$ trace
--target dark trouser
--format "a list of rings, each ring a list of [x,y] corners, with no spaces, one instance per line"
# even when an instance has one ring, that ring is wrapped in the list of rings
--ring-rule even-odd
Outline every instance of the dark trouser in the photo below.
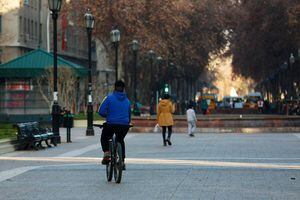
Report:
[[[167,140],[166,139],[166,128],[168,127],[168,139],[170,139],[172,134],[172,126],[166,126],[162,126],[162,133],[163,141]]]
[[[124,139],[129,129],[130,128],[126,125],[113,125],[107,124],[105,125],[104,125],[101,136],[101,143],[103,152],[105,152],[109,151],[109,141],[115,133],[116,137],[116,142],[118,142],[121,144],[122,148],[123,155],[123,159],[125,159],[125,146]]]

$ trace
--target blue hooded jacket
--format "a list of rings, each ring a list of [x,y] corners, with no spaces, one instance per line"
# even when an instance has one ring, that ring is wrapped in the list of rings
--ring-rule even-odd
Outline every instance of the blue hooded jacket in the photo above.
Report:
[[[129,99],[127,97],[126,93],[122,92],[114,91],[114,92],[106,97],[105,97],[100,106],[98,111],[99,115],[105,118],[106,118],[107,125],[108,124],[129,125],[131,120],[131,108]]]

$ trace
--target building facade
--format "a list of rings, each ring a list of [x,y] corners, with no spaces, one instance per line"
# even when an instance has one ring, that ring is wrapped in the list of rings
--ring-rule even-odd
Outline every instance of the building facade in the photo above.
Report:
[[[0,64],[11,60],[21,56],[30,51],[40,48],[51,53],[53,48],[52,19],[48,6],[48,0],[0,0]],[[82,20],[84,20],[84,14],[74,11],[65,11],[63,3],[62,10],[59,14],[57,25],[57,45],[58,55],[81,66],[88,67],[88,54],[87,33],[86,28],[75,20],[82,16]],[[114,67],[111,57],[115,55],[110,52],[114,49],[106,49],[101,41],[92,36],[92,70],[94,110],[96,110],[98,105],[106,94],[112,91],[113,87],[115,74]],[[75,110],[81,110],[85,112],[87,100],[87,94],[85,98],[75,104],[79,107]],[[77,86],[79,90],[87,93],[87,80],[84,80]],[[119,68],[121,77],[123,76],[121,64],[119,61]]]
[[[0,64],[5,63],[38,48],[51,52],[53,48],[53,37],[52,32],[53,28],[52,23],[52,18],[48,6],[48,0],[0,0]],[[73,12],[68,13],[62,11],[59,15],[57,23],[57,43],[58,55],[68,60],[88,68],[88,58],[87,35],[85,27],[79,27],[72,19],[79,13]],[[78,86],[80,91],[87,92],[87,80],[82,80]],[[96,68],[96,61],[95,44],[93,41],[92,56],[93,68]],[[80,104],[85,105],[87,100],[85,97]],[[77,109],[84,109],[82,105],[81,107]]]
[[[53,43],[52,36],[52,21],[50,12],[48,8],[48,0],[0,0],[0,58],[0,62],[3,63],[13,59],[35,49],[40,48],[48,51],[52,50]],[[58,33],[57,37],[58,49],[58,55],[68,58],[81,64],[87,65],[87,34],[85,28],[76,26],[76,23],[72,21],[72,16],[78,14],[76,12],[72,13],[60,13],[59,16],[57,25]],[[92,59],[96,63],[95,50],[95,44],[92,50],[93,55]]]
[[[0,13],[1,18],[0,47],[0,62],[3,63],[22,55],[32,50],[40,47],[41,48],[45,47],[45,31],[43,31],[45,25],[46,13],[46,1],[32,0],[0,0],[0,6],[1,4]]]

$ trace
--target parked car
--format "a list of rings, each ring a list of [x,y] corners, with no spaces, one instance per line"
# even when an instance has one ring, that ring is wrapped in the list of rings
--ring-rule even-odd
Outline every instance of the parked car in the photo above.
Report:
[[[254,93],[249,93],[246,97],[245,95],[245,100],[244,107],[247,108],[258,108],[258,104],[257,103],[259,99],[262,99],[262,96],[260,92],[252,92]]]
[[[223,99],[218,105],[219,108],[243,108],[244,101],[243,97],[237,97],[225,96]]]

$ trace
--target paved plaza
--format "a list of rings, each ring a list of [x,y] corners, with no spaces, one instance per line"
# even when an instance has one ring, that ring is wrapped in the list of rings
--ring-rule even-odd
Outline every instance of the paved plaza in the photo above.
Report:
[[[128,199],[132,200],[173,199],[181,200],[186,199],[222,200],[261,199],[300,199],[300,134],[291,133],[241,134],[198,134],[192,138],[184,134],[173,134],[173,146],[163,147],[160,133],[129,133],[126,139],[127,149],[127,169],[124,173],[121,184],[106,181],[105,172],[105,167],[99,164],[102,153],[100,149],[100,130],[95,129],[95,136],[85,136],[85,129],[76,128],[72,130],[72,143],[65,143],[65,130],[61,129],[62,143],[56,147],[37,151],[21,151],[0,155],[0,200],[24,200],[31,199],[42,200],[64,199],[80,200],[87,199],[91,200],[108,199]]]

